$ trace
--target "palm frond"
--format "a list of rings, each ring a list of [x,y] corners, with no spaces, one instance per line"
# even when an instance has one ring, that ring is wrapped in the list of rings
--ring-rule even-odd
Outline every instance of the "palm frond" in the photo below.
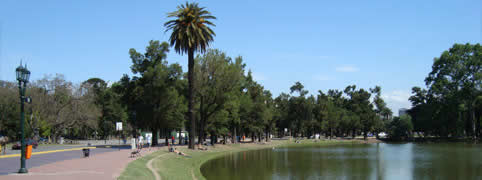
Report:
[[[182,54],[187,53],[189,49],[196,51],[205,52],[209,45],[213,40],[215,35],[214,31],[208,26],[216,27],[214,26],[216,25],[207,19],[216,19],[213,15],[203,7],[199,7],[198,3],[189,3],[187,2],[178,6],[176,11],[168,13],[168,18],[176,18],[164,23],[165,28],[166,28],[165,32],[172,31],[172,33],[169,39],[170,45],[174,47],[175,51]]]

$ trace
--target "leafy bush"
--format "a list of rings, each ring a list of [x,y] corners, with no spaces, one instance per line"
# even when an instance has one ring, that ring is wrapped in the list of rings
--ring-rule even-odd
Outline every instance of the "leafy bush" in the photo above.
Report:
[[[389,125],[388,129],[389,131],[389,136],[391,139],[402,140],[402,139],[411,137],[412,132],[413,130],[413,126],[411,116],[407,115],[403,115],[399,117],[395,117]]]

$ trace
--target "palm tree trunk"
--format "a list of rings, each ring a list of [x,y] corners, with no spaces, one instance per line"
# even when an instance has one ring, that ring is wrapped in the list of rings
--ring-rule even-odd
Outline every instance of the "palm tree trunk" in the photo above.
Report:
[[[204,136],[204,129],[203,131],[204,117],[203,113],[204,111],[203,107],[204,105],[203,96],[201,95],[200,99],[199,103],[200,102],[199,114],[200,120],[198,124],[198,143],[200,144],[204,144],[204,140],[203,142]]]
[[[195,127],[196,127],[194,114],[193,110],[194,102],[194,87],[193,83],[194,79],[194,51],[191,47],[188,51],[188,87],[189,91],[188,102],[188,113],[189,119],[191,122],[191,124],[189,136],[189,149],[194,149],[195,133]]]

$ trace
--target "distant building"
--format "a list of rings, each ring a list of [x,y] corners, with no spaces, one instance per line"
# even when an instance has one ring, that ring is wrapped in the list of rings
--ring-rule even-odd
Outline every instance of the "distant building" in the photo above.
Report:
[[[399,109],[399,117],[408,113],[408,109],[404,108],[400,108],[402,109]]]
[[[392,119],[392,115],[389,115],[385,116],[381,114],[377,113],[378,117],[383,120],[391,120]]]

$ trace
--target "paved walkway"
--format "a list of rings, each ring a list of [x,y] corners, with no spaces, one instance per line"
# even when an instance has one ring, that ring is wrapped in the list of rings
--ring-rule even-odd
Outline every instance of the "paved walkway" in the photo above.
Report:
[[[27,169],[61,161],[82,158],[83,155],[82,150],[72,150],[74,151],[69,151],[55,152],[43,154],[33,154],[31,159],[26,160]],[[17,172],[20,166],[20,157],[10,157],[8,158],[0,158],[0,176],[9,174]],[[95,149],[91,149],[90,154],[95,155],[107,152],[118,151],[120,149],[108,148],[97,148]]]
[[[86,180],[103,179],[116,179],[121,173],[130,161],[131,162],[137,158],[130,158],[131,149],[123,149],[117,151],[107,152],[99,154],[95,154],[88,158],[83,158],[60,161],[31,168],[28,174],[11,174],[0,176],[0,180],[6,179],[13,180],[33,180],[31,179],[40,180],[50,180],[79,179]],[[140,153],[144,156],[155,151],[156,147],[149,151],[146,148]]]

